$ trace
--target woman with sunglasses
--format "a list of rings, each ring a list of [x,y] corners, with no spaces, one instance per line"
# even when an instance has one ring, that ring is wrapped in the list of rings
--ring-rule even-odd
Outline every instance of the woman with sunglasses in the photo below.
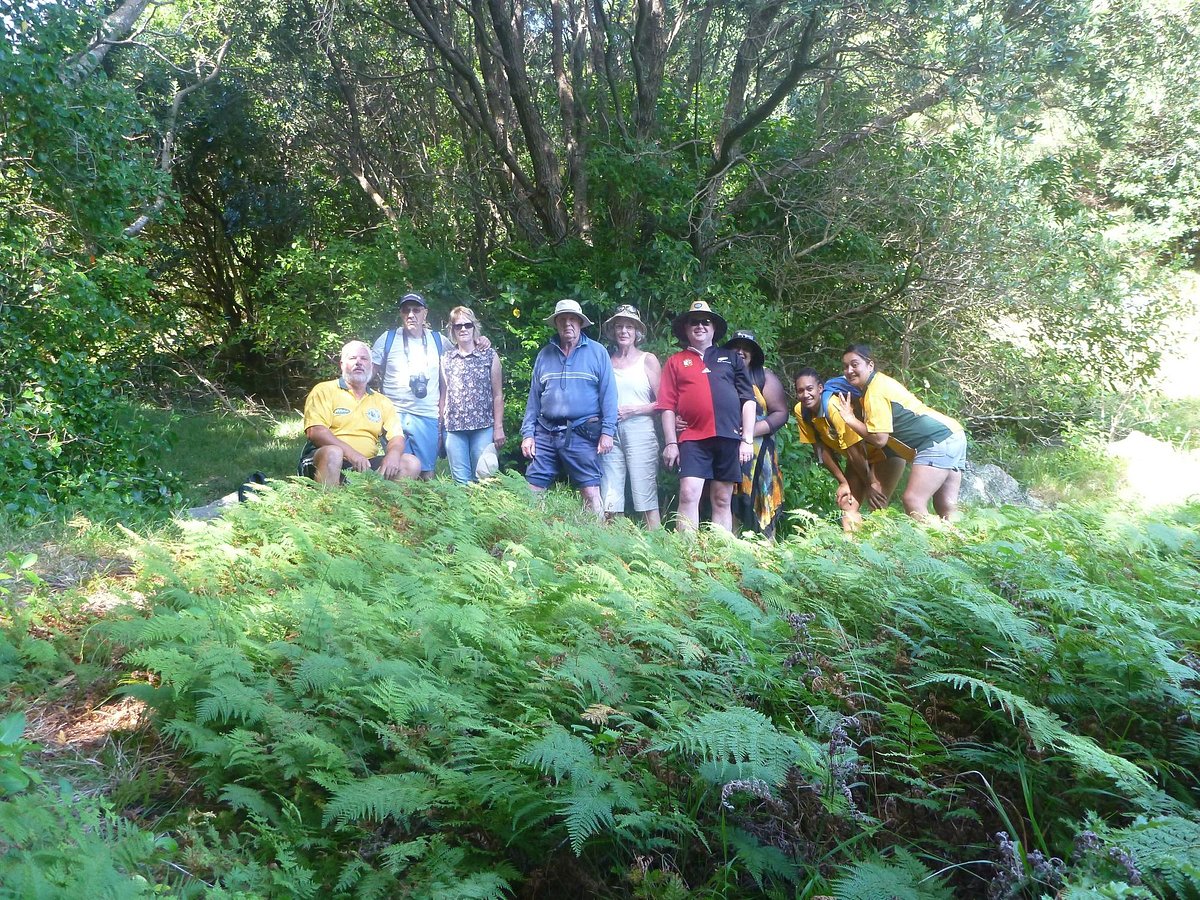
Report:
[[[445,431],[446,453],[452,476],[459,484],[475,481],[482,475],[494,474],[498,470],[496,450],[504,444],[502,373],[499,357],[491,346],[481,347],[479,341],[481,331],[478,319],[469,307],[459,306],[450,311],[449,328],[453,344],[442,359],[446,387],[445,404],[442,415]]]

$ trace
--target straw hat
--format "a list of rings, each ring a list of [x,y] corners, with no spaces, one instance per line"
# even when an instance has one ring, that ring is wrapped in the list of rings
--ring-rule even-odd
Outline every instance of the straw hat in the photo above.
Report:
[[[591,326],[593,323],[584,313],[578,301],[574,299],[567,298],[558,301],[554,310],[545,320],[548,324],[555,325],[557,316],[564,314],[572,314],[580,318],[583,322],[583,327]]]
[[[713,311],[707,302],[702,300],[696,300],[690,305],[689,309],[677,316],[672,323],[672,332],[681,344],[687,346],[688,342],[685,331],[688,319],[694,315],[703,314],[712,318],[714,323],[714,334],[713,343],[716,344],[722,340],[728,329],[727,321],[721,316]]]
[[[603,329],[605,334],[611,337],[616,320],[620,319],[624,319],[635,323],[642,334],[646,333],[646,327],[640,316],[638,309],[634,306],[629,304],[622,304],[617,307],[612,316],[603,322]]]

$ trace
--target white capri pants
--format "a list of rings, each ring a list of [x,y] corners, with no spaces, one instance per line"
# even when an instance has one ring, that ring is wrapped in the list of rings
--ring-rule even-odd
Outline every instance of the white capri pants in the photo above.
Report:
[[[626,481],[628,477],[634,510],[640,512],[658,509],[657,475],[660,450],[653,418],[647,415],[634,417],[618,424],[612,451],[601,457],[601,496],[604,512],[621,513],[625,512]]]

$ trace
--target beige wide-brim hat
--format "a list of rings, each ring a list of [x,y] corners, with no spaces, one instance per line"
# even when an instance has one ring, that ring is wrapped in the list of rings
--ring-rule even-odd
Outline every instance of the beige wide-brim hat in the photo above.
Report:
[[[672,332],[680,343],[685,346],[689,343],[686,336],[686,327],[688,319],[694,314],[704,314],[710,316],[714,322],[714,333],[713,344],[718,344],[724,337],[728,329],[728,324],[724,317],[714,312],[705,300],[696,300],[691,305],[689,309],[677,316],[672,323]]]
[[[593,323],[584,313],[578,301],[570,298],[558,301],[554,310],[545,320],[548,324],[555,325],[557,316],[564,314],[573,314],[583,320],[583,327],[590,327]]]
[[[645,325],[641,318],[638,310],[635,306],[628,304],[622,304],[617,307],[612,316],[605,320],[602,327],[605,334],[611,337],[615,324],[618,319],[622,319],[634,322],[639,329],[644,334],[647,330]]]

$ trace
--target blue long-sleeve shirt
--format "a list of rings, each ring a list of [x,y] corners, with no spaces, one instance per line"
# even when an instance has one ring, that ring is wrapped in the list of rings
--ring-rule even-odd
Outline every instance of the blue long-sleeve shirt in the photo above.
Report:
[[[522,437],[533,437],[535,424],[540,416],[544,426],[553,427],[578,424],[594,417],[600,417],[602,433],[613,437],[616,429],[618,409],[617,392],[609,353],[598,343],[581,334],[578,343],[569,355],[564,354],[557,334],[541,350],[535,360],[526,410],[521,429]]]

